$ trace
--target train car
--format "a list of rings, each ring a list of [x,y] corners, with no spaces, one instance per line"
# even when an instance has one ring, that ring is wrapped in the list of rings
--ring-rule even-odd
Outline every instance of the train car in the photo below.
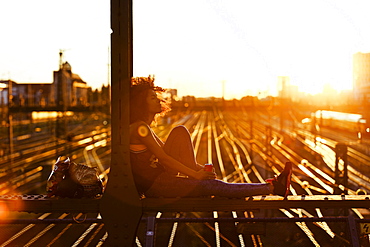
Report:
[[[348,113],[332,111],[323,110],[319,110],[312,114],[310,121],[312,125],[317,125],[320,127],[326,127],[339,130],[353,132],[357,132],[360,137],[364,135],[369,136],[370,134],[370,126],[368,121],[360,114]]]

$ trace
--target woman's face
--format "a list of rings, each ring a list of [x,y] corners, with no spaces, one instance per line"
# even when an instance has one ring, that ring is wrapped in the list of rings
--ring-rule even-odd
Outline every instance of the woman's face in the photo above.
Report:
[[[148,90],[146,101],[148,105],[148,111],[155,114],[160,113],[162,111],[162,107],[160,103],[160,99],[158,99],[156,92],[152,90]]]

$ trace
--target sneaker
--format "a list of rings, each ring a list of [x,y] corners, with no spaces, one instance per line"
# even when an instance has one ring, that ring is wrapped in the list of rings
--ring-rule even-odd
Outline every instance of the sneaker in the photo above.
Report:
[[[274,187],[273,193],[284,197],[284,199],[286,199],[290,191],[289,189],[291,181],[292,167],[292,162],[286,162],[284,170],[277,176],[275,174],[275,177],[270,179],[267,179],[266,182],[271,183]]]

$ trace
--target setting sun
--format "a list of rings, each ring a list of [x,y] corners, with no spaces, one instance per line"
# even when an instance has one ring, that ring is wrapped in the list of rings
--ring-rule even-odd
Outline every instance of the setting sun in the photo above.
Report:
[[[239,98],[247,94],[277,94],[277,77],[288,76],[292,85],[298,86],[299,91],[313,94],[322,92],[325,84],[336,90],[347,90],[352,88],[352,57],[354,53],[367,49],[366,42],[369,36],[365,26],[369,24],[369,19],[362,8],[336,1],[316,1],[305,3],[293,1],[241,2],[235,3],[223,2],[211,3],[207,1],[197,2],[195,11],[192,4],[163,1],[134,4],[136,15],[136,32],[135,36],[137,41],[135,74],[156,74],[158,80],[170,87],[180,87],[180,94],[190,94],[195,89],[189,85],[197,84],[197,94],[221,96],[224,82],[226,98]],[[164,15],[152,10],[159,4],[166,4],[172,11]],[[149,45],[139,38],[145,34],[152,38]],[[192,12],[192,18],[182,18],[181,14]]]

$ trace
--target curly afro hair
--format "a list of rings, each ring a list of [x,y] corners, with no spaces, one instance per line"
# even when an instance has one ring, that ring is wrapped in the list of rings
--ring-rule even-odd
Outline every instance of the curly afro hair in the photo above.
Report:
[[[154,83],[155,79],[154,76],[149,76],[147,77],[136,77],[132,78],[131,82],[130,93],[130,124],[139,121],[147,121],[149,115],[146,100],[148,90],[153,90],[158,94],[158,98],[161,100],[162,112],[158,115],[164,115],[170,110],[169,103],[161,97],[163,92],[166,92],[166,90],[158,86],[155,86]]]

